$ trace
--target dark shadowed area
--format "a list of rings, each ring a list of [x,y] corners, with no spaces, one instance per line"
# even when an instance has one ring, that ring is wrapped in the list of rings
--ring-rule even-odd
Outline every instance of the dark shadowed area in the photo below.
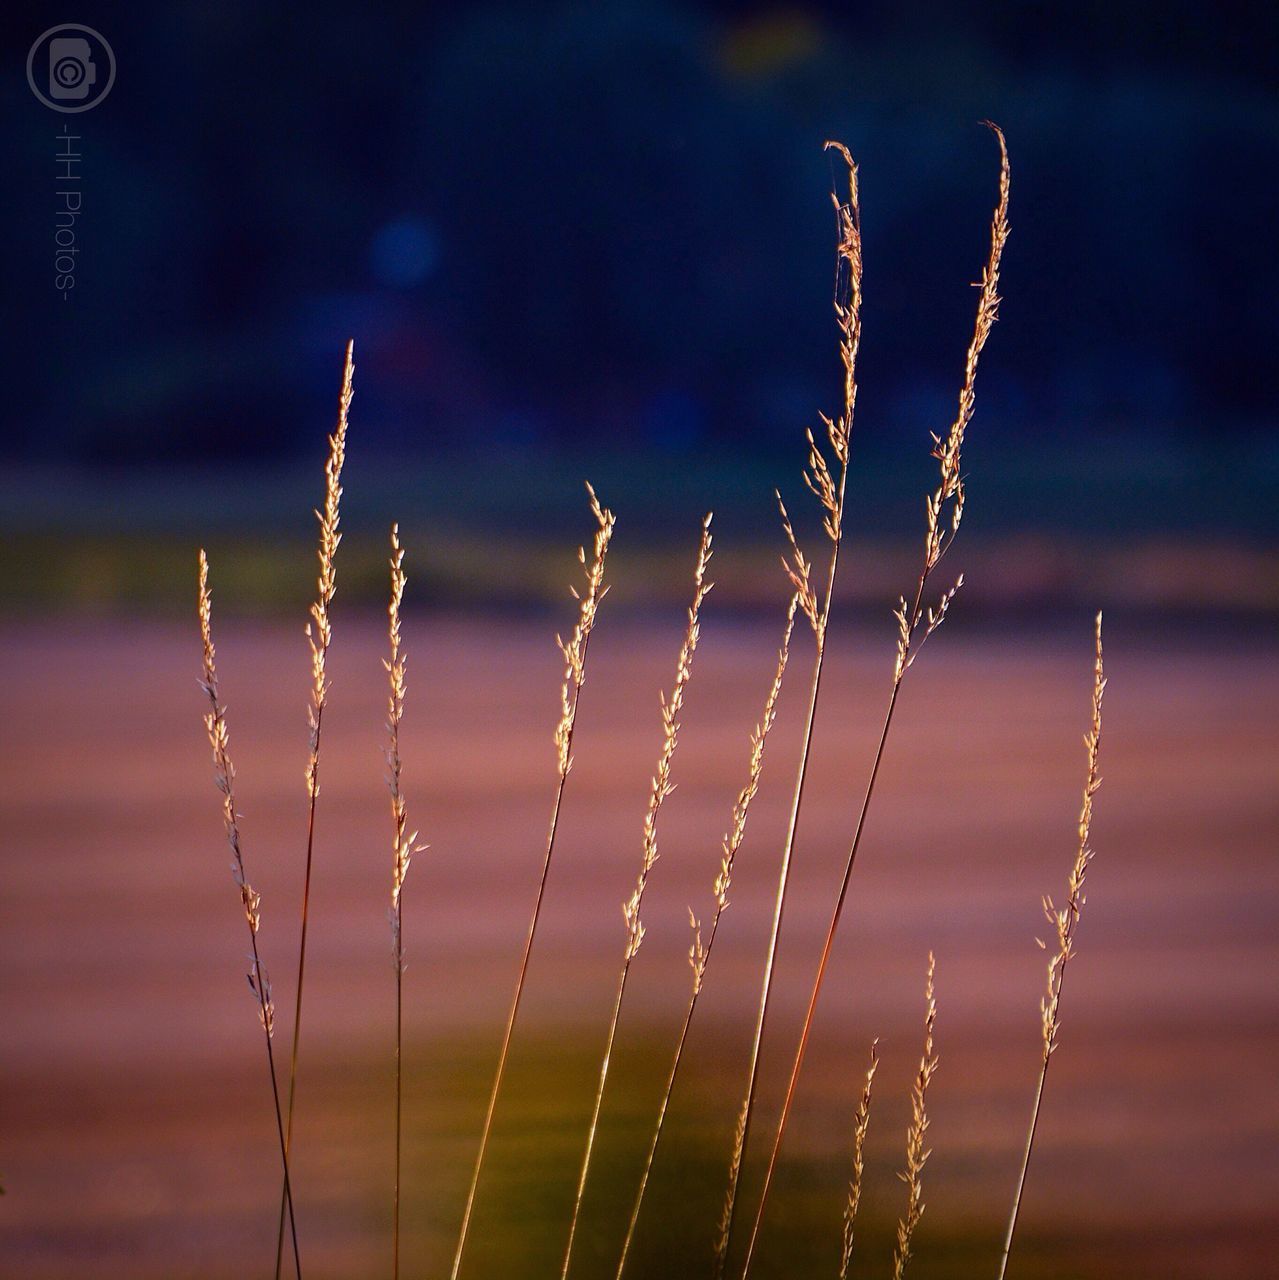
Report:
[[[35,98],[20,71],[32,40],[67,14],[49,2],[4,15],[0,163],[13,180],[3,209],[6,419],[0,424],[0,607],[49,602],[170,610],[183,581],[164,554],[223,527],[255,541],[264,573],[297,528],[295,506],[271,499],[314,473],[345,339],[357,338],[359,427],[350,518],[383,533],[388,486],[429,512],[431,536],[555,538],[580,478],[625,477],[631,529],[668,542],[670,525],[711,505],[757,543],[776,536],[768,494],[796,473],[795,439],[840,394],[830,309],[833,233],[829,137],[845,140],[861,165],[867,310],[860,370],[858,535],[912,538],[928,431],[943,431],[952,410],[997,170],[994,143],[978,122],[998,120],[1012,146],[1014,189],[1002,332],[987,358],[972,476],[988,496],[972,535],[1052,543],[1059,560],[1086,540],[1163,553],[1166,605],[1211,593],[1197,557],[1206,543],[1222,575],[1251,577],[1250,556],[1276,539],[1276,263],[1270,230],[1279,214],[1279,125],[1273,9],[1187,3],[1039,6],[1003,13],[988,4],[671,3],[366,6],[359,12],[322,0],[298,15],[236,0],[225,4],[85,4],[77,15],[110,41],[119,73],[107,99],[84,115],[58,116]],[[59,127],[77,127],[75,225],[57,226]],[[1055,590],[1052,565],[998,589],[1021,601]],[[74,240],[75,272],[54,272],[57,233]]]

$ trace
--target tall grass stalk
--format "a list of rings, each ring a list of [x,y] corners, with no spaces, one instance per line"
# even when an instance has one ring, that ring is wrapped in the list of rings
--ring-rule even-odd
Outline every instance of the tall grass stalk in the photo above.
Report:
[[[260,1022],[263,1030],[281,1157],[284,1190],[296,1275],[301,1280],[300,1259],[293,1208],[288,1152],[273,1050],[274,1011],[269,977],[259,956],[260,896],[247,879],[234,794],[235,770],[230,755],[226,708],[221,700],[216,665],[216,652],[212,636],[212,605],[207,556],[203,549],[199,552],[198,585],[198,611],[203,653],[203,678],[200,684],[209,702],[205,723],[213,756],[215,784],[222,796],[223,824],[232,855],[232,875],[239,890],[251,944],[251,965],[247,980],[258,1004]]]
[[[578,622],[568,640],[556,637],[564,662],[560,715],[554,737],[557,762],[557,782],[539,881],[486,1111],[451,1268],[451,1280],[457,1280],[469,1232],[478,1187],[487,1152],[491,1129],[522,997],[548,879],[565,789],[573,758],[572,751],[580,695],[586,679],[586,657],[599,606],[609,589],[604,583],[605,561],[616,521],[612,512],[601,506],[591,485],[586,485],[590,506],[597,525],[589,564],[584,548],[579,548],[578,558],[587,579],[584,592],[572,591],[579,604]]]
[[[1049,1064],[1056,1049],[1060,1020],[1060,1007],[1066,966],[1074,953],[1074,939],[1085,899],[1084,892],[1087,870],[1094,854],[1089,844],[1093,807],[1093,798],[1100,786],[1099,755],[1102,721],[1102,704],[1106,681],[1103,664],[1102,615],[1098,612],[1095,622],[1095,656],[1090,728],[1084,739],[1087,758],[1087,768],[1077,829],[1078,841],[1075,860],[1068,880],[1066,903],[1059,910],[1048,896],[1043,901],[1044,912],[1056,935],[1056,946],[1048,962],[1046,992],[1041,1003],[1042,1027],[1042,1055],[1031,1119],[1000,1261],[998,1280],[1003,1280],[1010,1254],[1036,1133]]]
[[[936,1008],[934,987],[935,959],[930,951],[927,971],[925,1033],[923,1051],[911,1094],[911,1119],[907,1130],[906,1169],[898,1175],[907,1186],[907,1203],[905,1212],[898,1225],[894,1259],[893,1280],[902,1280],[911,1255],[911,1244],[925,1207],[923,1199],[923,1170],[932,1152],[925,1145],[929,1121],[927,1110],[927,1092],[938,1063],[933,1051]]]
[[[403,939],[402,889],[413,854],[424,851],[427,846],[417,844],[418,832],[407,831],[407,803],[401,787],[402,762],[400,748],[400,730],[406,701],[406,658],[402,646],[401,609],[407,578],[403,568],[404,551],[399,539],[398,524],[391,529],[390,596],[388,608],[389,657],[383,660],[389,682],[386,757],[387,771],[386,780],[390,795],[393,827],[393,866],[390,915],[396,979],[395,1056],[395,1165],[393,1215],[393,1278],[399,1280],[402,1145],[402,1071],[404,954]]]
[[[794,594],[790,602],[773,677],[759,721],[751,734],[747,782],[737,796],[732,812],[729,830],[722,841],[722,857],[713,888],[714,910],[704,944],[700,924],[690,908],[690,924],[694,935],[689,957],[692,974],[692,987],[647,1153],[616,1272],[616,1280],[621,1280],[629,1255],[684,1051],[722,916],[729,904],[729,893],[735,859],[745,835],[750,805],[758,791],[762,775],[766,742],[776,717],[776,711],[789,656],[789,649],[799,598]]]
[[[561,1280],[568,1278],[584,1192],[586,1188],[613,1049],[632,963],[640,948],[646,931],[641,918],[642,902],[651,872],[658,860],[658,820],[663,802],[672,793],[671,768],[678,741],[680,715],[700,633],[699,610],[712,585],[705,577],[712,553],[711,514],[703,522],[694,578],[694,593],[688,612],[685,636],[678,655],[674,684],[670,696],[661,695],[662,747],[651,787],[643,828],[641,868],[631,895],[622,907],[626,938],[624,955],[610,1019],[577,1186],[561,1271]]]
[[[848,1280],[854,1246],[855,1224],[859,1209],[864,1173],[864,1148],[869,1124],[873,1085],[879,1062],[877,1040],[872,1043],[869,1064],[855,1117],[852,1172],[845,1203],[839,1280]]]
[[[815,652],[801,749],[782,855],[761,990],[750,1053],[745,1094],[739,1114],[717,1244],[715,1272],[718,1280],[727,1265],[736,1215],[738,1185],[756,1100],[760,1055],[766,1029],[778,945],[809,760],[826,650],[826,638],[843,534],[843,520],[853,418],[857,393],[855,373],[861,334],[862,275],[863,268],[857,168],[844,145],[828,141],[825,149],[838,151],[848,170],[848,196],[842,201],[832,192],[837,224],[837,244],[834,307],[840,338],[839,348],[843,374],[844,409],[836,420],[822,415],[837,471],[834,476],[811,431],[807,433],[809,452],[805,481],[823,507],[823,528],[831,544],[824,594],[820,596],[812,581],[812,565],[800,549],[782,499],[777,495],[791,556],[783,561],[815,638]]]
[[[322,722],[329,691],[326,663],[332,636],[330,608],[336,589],[336,553],[341,540],[340,523],[341,476],[345,458],[345,445],[349,412],[353,394],[353,339],[346,347],[335,429],[328,441],[323,509],[315,513],[319,526],[317,597],[311,608],[311,621],[306,628],[311,657],[312,679],[311,699],[308,709],[309,749],[305,777],[308,799],[307,832],[300,935],[291,1048],[285,1138],[286,1148],[291,1149],[302,1016],[316,811],[319,789],[319,769]],[[282,1193],[277,1244],[276,1278],[279,1278],[283,1244],[284,1198]]]
[[[974,331],[969,344],[956,416],[944,440],[934,434],[932,455],[939,463],[939,484],[926,500],[926,535],[922,565],[911,604],[903,596],[897,609],[898,637],[891,692],[832,915],[823,945],[772,1146],[742,1272],[743,1280],[749,1274],[823,983],[846,900],[850,881],[903,681],[924,643],[942,623],[963,577],[941,595],[935,606],[925,608],[924,597],[932,576],[958,532],[964,509],[965,493],[961,461],[962,445],[975,408],[975,383],[979,358],[998,315],[1000,262],[1010,231],[1008,220],[1010,169],[1007,149],[1001,129],[987,122],[997,139],[1001,156],[999,194],[991,225],[990,252],[982,276]]]

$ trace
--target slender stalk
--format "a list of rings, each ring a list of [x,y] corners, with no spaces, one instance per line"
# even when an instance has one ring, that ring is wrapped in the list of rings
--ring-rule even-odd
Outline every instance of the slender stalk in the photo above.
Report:
[[[220,698],[211,620],[212,602],[208,579],[207,555],[202,549],[199,554],[198,593],[198,610],[203,652],[203,678],[200,684],[210,703],[204,720],[214,760],[215,784],[222,796],[223,819],[226,836],[232,852],[232,873],[240,895],[251,942],[251,966],[248,976],[249,985],[257,1000],[264,1037],[282,1165],[283,1179],[296,1275],[301,1280],[300,1257],[294,1220],[288,1155],[273,1050],[274,1009],[269,978],[259,956],[260,896],[247,880],[233,789],[235,773],[229,750],[229,733],[225,707]]]
[[[395,1063],[395,1177],[393,1219],[393,1276],[395,1280],[399,1278],[401,1177],[402,1159],[402,1037],[403,1017],[402,994],[402,951],[400,941],[400,922],[397,915],[396,961],[397,965],[396,1014],[395,1030],[396,1038]]]
[[[775,671],[758,724],[752,732],[747,783],[738,794],[732,813],[730,829],[723,839],[721,864],[713,887],[714,910],[706,940],[703,946],[700,924],[690,908],[690,923],[693,930],[693,942],[689,954],[693,978],[691,992],[646,1157],[616,1272],[616,1280],[622,1279],[644,1200],[649,1178],[663,1131],[666,1115],[678,1075],[683,1053],[722,916],[729,904],[728,896],[735,859],[744,838],[750,805],[760,786],[767,738],[776,717],[776,709],[789,657],[789,649],[799,597],[793,594],[790,602]]]
[[[336,589],[336,553],[341,540],[340,525],[341,474],[345,458],[345,444],[349,411],[353,393],[353,340],[347,342],[335,429],[330,438],[325,470],[325,497],[322,511],[315,512],[319,525],[317,597],[306,630],[311,654],[312,688],[308,710],[309,752],[305,775],[308,798],[307,838],[291,1052],[285,1136],[286,1147],[291,1150],[309,921],[309,908],[317,802],[319,791],[319,767],[322,721],[329,689],[325,665],[332,635],[330,608]],[[280,1278],[284,1206],[282,1197],[277,1245],[276,1280]]]
[[[1043,903],[1046,918],[1054,928],[1057,946],[1048,964],[1046,993],[1041,1002],[1042,1028],[1042,1058],[1030,1123],[998,1272],[998,1280],[1003,1280],[1010,1254],[1033,1146],[1050,1061],[1056,1049],[1060,1020],[1060,1007],[1066,967],[1074,952],[1074,939],[1085,898],[1084,891],[1087,870],[1094,854],[1089,844],[1094,797],[1100,786],[1099,755],[1102,721],[1102,704],[1106,681],[1104,673],[1102,639],[1102,614],[1098,612],[1095,622],[1095,656],[1090,728],[1084,739],[1087,756],[1087,771],[1078,823],[1078,842],[1075,861],[1069,878],[1066,904],[1058,910],[1047,896]]]
[[[929,1121],[926,1104],[928,1088],[938,1063],[933,1051],[936,1005],[934,990],[935,959],[930,951],[927,972],[925,1034],[923,1051],[911,1094],[912,1114],[907,1133],[907,1151],[906,1168],[899,1176],[907,1187],[907,1205],[903,1217],[899,1220],[894,1260],[893,1280],[902,1280],[911,1255],[911,1245],[915,1231],[924,1211],[922,1175],[931,1152],[925,1145]]]
[[[872,1043],[869,1064],[855,1117],[852,1171],[843,1218],[843,1231],[839,1280],[848,1280],[854,1245],[854,1230],[860,1202],[864,1171],[864,1149],[869,1123],[873,1084],[879,1061],[876,1040]]]
[[[923,645],[943,621],[963,577],[940,596],[937,605],[924,610],[923,600],[931,575],[956,537],[964,510],[965,494],[961,463],[962,445],[975,408],[975,381],[979,358],[998,314],[1000,261],[1010,231],[1007,216],[1011,172],[1004,137],[998,127],[987,122],[999,141],[1001,165],[998,201],[992,218],[990,253],[983,273],[973,335],[969,344],[956,417],[945,439],[935,436],[932,456],[939,461],[939,485],[926,500],[926,534],[923,561],[912,604],[901,598],[897,611],[898,633],[893,683],[866,790],[859,811],[831,921],[823,945],[773,1143],[742,1272],[743,1280],[748,1276],[811,1031],[815,1011],[833,947],[903,680]]]
[[[1037,1128],[1047,1076],[1048,1058],[1044,1057],[1037,1082],[1030,1122],[1017,1181],[1009,1223],[1005,1236],[997,1275],[999,1280],[1004,1278],[1010,1253]]]
[[[591,508],[597,523],[592,558],[588,567],[585,548],[579,548],[578,557],[587,577],[585,594],[573,593],[580,603],[578,622],[568,642],[556,637],[565,662],[561,694],[561,713],[555,734],[558,768],[557,782],[539,882],[499,1054],[498,1063],[488,1101],[478,1151],[467,1194],[459,1236],[452,1262],[451,1280],[457,1280],[469,1231],[475,1200],[521,1001],[545,892],[565,788],[572,763],[572,747],[581,690],[584,684],[587,650],[596,619],[598,607],[608,590],[603,581],[605,561],[615,522],[613,513],[600,505],[592,487],[586,485]]]
[[[678,657],[674,684],[669,699],[663,693],[661,700],[663,743],[644,821],[641,868],[630,898],[623,905],[626,945],[600,1069],[561,1270],[561,1280],[567,1280],[585,1188],[587,1182],[612,1053],[632,962],[641,947],[645,932],[640,913],[649,877],[659,857],[657,825],[662,803],[673,790],[671,767],[678,740],[679,719],[700,633],[699,611],[712,586],[705,578],[712,552],[711,518],[709,513],[704,520],[694,578],[694,595],[689,609],[685,635]]]
[[[427,846],[417,844],[418,832],[407,832],[407,804],[401,786],[400,732],[406,699],[406,659],[403,652],[401,630],[401,607],[407,578],[403,568],[404,551],[399,540],[397,524],[391,529],[390,594],[388,617],[389,658],[382,661],[389,680],[386,762],[393,823],[393,870],[390,915],[396,979],[395,1072],[395,1171],[393,1213],[393,1278],[398,1280],[399,1265],[402,1146],[402,1054],[404,953],[402,919],[402,889],[413,854],[424,851]]]
[[[838,471],[835,479],[811,431],[807,433],[809,456],[805,482],[824,508],[823,527],[832,544],[824,593],[820,600],[811,582],[812,566],[800,550],[784,505],[777,495],[791,556],[783,562],[815,637],[815,653],[802,744],[783,851],[757,1015],[750,1052],[746,1090],[737,1126],[717,1244],[715,1274],[720,1280],[728,1260],[736,1214],[738,1185],[755,1103],[761,1049],[766,1029],[778,944],[811,747],[826,650],[825,642],[842,541],[844,508],[852,426],[857,392],[855,369],[861,334],[862,254],[857,169],[848,150],[841,143],[826,142],[826,149],[839,151],[848,169],[848,199],[843,202],[832,192],[838,235],[834,300],[843,373],[844,412],[836,421],[822,415]]]

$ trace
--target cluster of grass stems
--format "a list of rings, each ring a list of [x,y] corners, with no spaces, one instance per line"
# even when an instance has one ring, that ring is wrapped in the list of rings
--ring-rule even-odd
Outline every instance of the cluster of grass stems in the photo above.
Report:
[[[823,417],[824,443],[809,431],[804,481],[818,502],[828,547],[824,575],[804,553],[781,496],[777,496],[788,553],[782,558],[790,589],[774,671],[748,744],[745,780],[732,805],[714,880],[707,928],[690,907],[690,990],[616,1263],[616,1280],[625,1274],[688,1038],[715,946],[787,672],[796,620],[802,616],[815,639],[806,707],[745,1078],[715,1241],[715,1278],[729,1271],[740,1206],[739,1186],[755,1119],[759,1077],[793,858],[797,845],[842,543],[857,391],[856,366],[862,330],[862,249],[857,167],[843,144],[827,143],[846,168],[846,193],[833,193],[837,238],[834,308],[843,376],[843,407],[836,417]],[[340,530],[341,480],[353,386],[353,345],[348,343],[320,510],[317,591],[307,630],[312,670],[305,777],[307,813],[293,1019],[286,1090],[276,1075],[272,986],[259,954],[260,898],[246,877],[225,708],[218,684],[207,557],[199,553],[199,612],[207,727],[234,876],[252,944],[248,978],[264,1039],[282,1169],[275,1275],[282,1273],[288,1241],[294,1275],[302,1277],[290,1163],[297,1084],[324,713],[329,695],[328,665]],[[991,124],[1001,152],[998,195],[955,417],[946,434],[932,436],[938,483],[925,500],[925,531],[918,579],[896,609],[896,647],[884,716],[812,986],[746,1243],[732,1271],[745,1280],[752,1267],[822,988],[903,684],[924,644],[941,624],[962,582],[962,576],[926,604],[934,574],[958,532],[966,502],[961,452],[974,414],[977,365],[998,314],[1000,266],[1008,234],[1009,162],[1003,134]],[[451,1262],[451,1280],[461,1272],[547,887],[571,768],[579,703],[586,681],[588,648],[607,589],[604,570],[616,519],[586,486],[595,528],[591,550],[578,549],[582,576],[576,622],[567,640],[556,637],[563,660],[559,718],[554,733],[556,780],[541,868]],[[622,909],[624,933],[621,961],[562,1256],[560,1280],[568,1280],[628,979],[644,940],[643,899],[659,857],[659,817],[670,793],[683,704],[693,672],[712,551],[711,516],[701,526],[686,626],[670,691],[660,696],[660,747],[641,830],[639,875]],[[391,939],[395,974],[394,1191],[391,1268],[397,1280],[400,1269],[404,951],[402,891],[413,855],[425,849],[409,826],[399,743],[408,690],[400,616],[407,579],[398,526],[392,526],[388,615],[386,780],[391,800]],[[1030,1123],[997,1273],[1002,1280],[1008,1265],[1052,1056],[1058,1045],[1063,987],[1084,900],[1093,801],[1098,785],[1103,675],[1100,613],[1096,619],[1094,684],[1078,842],[1063,907],[1045,897],[1043,909],[1053,931],[1042,1010],[1042,1057]],[[893,1280],[903,1280],[924,1208],[923,1177],[929,1156],[927,1094],[935,1069],[935,960],[928,955],[924,1044],[913,1086],[902,1179],[907,1191],[894,1251]],[[847,1280],[851,1269],[878,1050],[875,1041],[854,1115],[851,1176],[847,1191],[838,1275]]]

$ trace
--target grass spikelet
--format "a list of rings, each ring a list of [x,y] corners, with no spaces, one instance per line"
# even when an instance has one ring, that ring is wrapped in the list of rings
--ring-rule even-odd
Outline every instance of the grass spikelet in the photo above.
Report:
[[[789,605],[774,672],[759,721],[751,733],[747,781],[737,796],[732,811],[729,830],[723,838],[721,860],[713,887],[713,912],[704,943],[700,924],[690,907],[689,915],[693,936],[689,957],[692,974],[691,992],[646,1157],[616,1272],[617,1280],[623,1275],[641,1211],[651,1171],[662,1135],[667,1112],[677,1079],[685,1047],[722,917],[729,904],[729,894],[735,860],[745,835],[750,806],[760,786],[767,738],[775,721],[777,706],[787,665],[796,612],[800,604],[799,595],[793,595]]]
[[[893,1280],[901,1280],[911,1256],[911,1242],[925,1207],[922,1197],[922,1174],[931,1152],[925,1145],[929,1122],[926,1105],[927,1091],[938,1062],[933,1052],[936,1005],[934,990],[935,959],[930,951],[926,984],[926,1009],[924,1045],[919,1067],[911,1092],[912,1115],[907,1134],[907,1151],[906,1168],[899,1176],[907,1187],[907,1208],[898,1225],[894,1264]]]
[[[539,882],[491,1089],[451,1267],[451,1280],[457,1280],[469,1233],[477,1191],[486,1156],[493,1121],[522,997],[546,888],[567,780],[572,766],[572,748],[581,691],[586,681],[586,657],[599,606],[608,590],[604,582],[605,563],[615,524],[614,514],[600,504],[592,486],[586,485],[590,508],[597,525],[589,561],[584,547],[578,549],[578,559],[586,577],[584,590],[571,589],[579,607],[577,623],[568,640],[556,638],[564,662],[560,715],[554,734],[558,776]]]
[[[844,408],[837,420],[821,415],[828,443],[836,461],[834,474],[812,432],[807,431],[808,463],[803,479],[822,509],[822,525],[831,545],[823,595],[812,581],[812,563],[802,552],[780,493],[776,496],[789,552],[782,563],[816,641],[803,738],[782,856],[744,1096],[732,1155],[717,1243],[715,1273],[719,1280],[727,1264],[736,1213],[738,1184],[756,1098],[760,1055],[766,1029],[777,950],[810,753],[826,649],[826,637],[842,542],[844,509],[852,426],[857,394],[855,371],[861,335],[862,274],[863,270],[857,168],[844,145],[829,141],[825,148],[839,152],[846,165],[848,186],[845,200],[832,192],[837,234],[836,271],[833,303],[839,335],[839,351],[843,374]]]
[[[864,1147],[869,1123],[873,1084],[879,1061],[877,1040],[872,1043],[869,1063],[855,1116],[852,1170],[844,1211],[841,1257],[839,1280],[848,1280],[854,1245],[854,1230],[860,1202],[864,1171]]]
[[[815,1011],[833,947],[902,684],[921,646],[942,623],[962,579],[944,593],[935,606],[926,609],[923,602],[932,574],[957,533],[965,505],[960,453],[975,404],[975,379],[980,356],[998,313],[1000,264],[1009,233],[1010,166],[1004,136],[997,126],[986,122],[998,141],[1001,161],[998,199],[991,222],[989,255],[978,286],[980,290],[973,335],[968,346],[956,417],[945,439],[934,436],[933,455],[939,462],[939,482],[926,501],[926,535],[923,562],[911,605],[903,598],[896,612],[898,631],[892,686],[866,788],[855,825],[840,886],[816,972],[766,1170],[742,1274],[743,1280],[749,1273],[812,1028]]]
[[[657,768],[652,780],[643,829],[641,868],[631,895],[622,907],[626,939],[622,966],[611,1016],[577,1185],[560,1279],[567,1280],[584,1192],[587,1182],[612,1053],[631,965],[643,942],[645,929],[641,916],[642,902],[651,872],[659,859],[658,821],[663,802],[672,793],[671,768],[678,741],[679,720],[700,634],[700,609],[713,584],[705,579],[712,553],[711,514],[703,522],[694,578],[694,595],[688,610],[686,631],[677,660],[675,680],[670,695],[661,694],[661,713],[663,740]]]
[[[1106,683],[1103,661],[1102,616],[1099,611],[1095,621],[1095,655],[1090,727],[1084,738],[1087,766],[1077,830],[1078,840],[1075,859],[1068,879],[1066,903],[1060,908],[1055,907],[1050,897],[1045,897],[1043,904],[1045,916],[1054,929],[1055,943],[1047,967],[1046,991],[1041,1003],[1042,1058],[1029,1129],[998,1272],[999,1280],[1003,1280],[1010,1253],[1036,1133],[1050,1059],[1057,1049],[1062,992],[1066,967],[1074,952],[1074,939],[1085,900],[1084,893],[1087,870],[1093,856],[1090,839],[1094,797],[1100,786],[1099,760],[1102,720],[1102,704]]]
[[[213,758],[215,784],[221,795],[224,829],[232,854],[231,871],[239,892],[251,943],[251,966],[247,976],[249,985],[258,1005],[259,1019],[264,1036],[281,1157],[285,1201],[291,1235],[296,1274],[301,1280],[300,1261],[294,1217],[287,1145],[273,1051],[274,1008],[269,977],[260,959],[258,940],[261,919],[260,896],[247,879],[234,794],[235,770],[230,754],[226,708],[221,700],[216,665],[216,652],[212,636],[212,602],[207,555],[201,549],[198,564],[198,615],[202,641],[203,675],[201,686],[210,704],[204,718]]]
[[[400,729],[406,701],[406,659],[402,648],[401,609],[407,577],[403,568],[404,551],[399,539],[398,525],[393,525],[391,532],[390,597],[388,608],[389,658],[382,660],[389,681],[386,758],[387,768],[386,780],[390,795],[393,827],[393,861],[390,917],[396,978],[395,1066],[395,1172],[393,1210],[393,1277],[398,1280],[399,1263],[402,1147],[402,1054],[404,954],[402,920],[402,889],[413,854],[424,851],[427,846],[417,844],[418,833],[407,831],[407,803],[401,787]]]
[[[386,760],[388,768],[387,783],[391,799],[393,826],[393,870],[391,898],[393,939],[398,968],[402,968],[402,922],[400,912],[402,888],[414,853],[423,851],[426,846],[416,846],[417,832],[407,834],[407,804],[401,788],[402,763],[399,744],[399,734],[404,712],[406,695],[406,659],[402,646],[401,609],[407,576],[403,568],[404,551],[400,542],[398,524],[391,529],[390,598],[388,609],[388,632],[390,656],[382,661],[389,680]]]
[[[308,935],[309,907],[319,775],[322,722],[329,691],[326,664],[332,637],[330,609],[336,590],[336,554],[341,540],[340,525],[341,484],[349,411],[353,395],[353,340],[347,342],[335,427],[329,438],[325,472],[325,492],[322,510],[315,512],[319,526],[317,594],[306,630],[311,657],[312,685],[308,712],[309,746],[305,777],[308,799],[308,818],[300,935],[291,1049],[285,1137],[286,1147],[291,1149]],[[276,1274],[279,1278],[283,1225],[283,1202],[282,1198]]]

